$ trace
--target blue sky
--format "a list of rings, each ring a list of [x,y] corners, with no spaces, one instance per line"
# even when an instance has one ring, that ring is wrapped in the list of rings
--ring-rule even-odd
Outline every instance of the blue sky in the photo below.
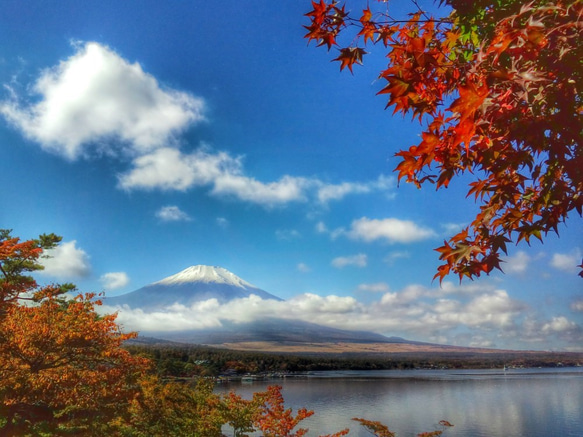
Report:
[[[465,197],[467,180],[456,180],[447,190],[417,189],[404,183],[397,187],[394,153],[419,141],[420,126],[384,110],[385,100],[375,95],[382,85],[375,78],[384,64],[382,51],[373,48],[364,66],[341,74],[334,54],[307,44],[303,38],[310,2],[157,2],[151,1],[23,2],[3,0],[0,17],[0,135],[2,180],[0,226],[25,239],[50,231],[63,236],[64,242],[39,278],[41,282],[71,281],[83,291],[105,291],[109,296],[128,292],[197,264],[222,266],[262,289],[285,299],[286,303],[239,301],[235,309],[214,306],[210,323],[272,315],[299,318],[336,327],[367,330],[419,340],[470,346],[527,349],[583,350],[583,283],[576,273],[583,249],[581,219],[573,215],[561,229],[561,238],[551,235],[541,244],[512,246],[503,273],[460,284],[453,276],[440,285],[431,281],[438,263],[436,248],[456,229],[469,222],[478,207]],[[175,319],[204,324],[210,314],[208,309],[184,309]],[[120,321],[129,328],[145,329],[133,318],[120,312]]]

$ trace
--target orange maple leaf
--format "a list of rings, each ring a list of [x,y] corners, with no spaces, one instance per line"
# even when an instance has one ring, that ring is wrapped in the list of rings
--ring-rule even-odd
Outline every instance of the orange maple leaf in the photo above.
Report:
[[[332,61],[340,61],[341,63],[340,70],[342,71],[346,66],[353,74],[352,66],[356,63],[362,65],[362,56],[368,53],[364,49],[356,47],[351,47],[347,48],[340,49],[340,55]]]
[[[484,82],[478,87],[471,81],[467,81],[467,85],[458,87],[459,98],[455,100],[449,108],[449,111],[460,114],[460,121],[462,121],[473,116],[478,109],[483,103],[488,94],[488,87]]]

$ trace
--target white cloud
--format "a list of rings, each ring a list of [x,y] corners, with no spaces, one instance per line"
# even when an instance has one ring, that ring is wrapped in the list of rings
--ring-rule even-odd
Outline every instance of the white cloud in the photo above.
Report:
[[[207,185],[211,187],[211,194],[218,196],[233,197],[239,200],[266,206],[280,205],[295,201],[306,201],[306,189],[313,183],[306,179],[284,176],[277,182],[263,183],[244,175],[241,158],[234,158],[225,152],[210,152],[207,147],[202,147],[189,154],[185,154],[176,149],[170,148],[161,148],[151,153],[134,159],[132,170],[119,176],[119,186],[127,190],[141,189],[146,190],[179,190],[184,191],[192,187]]]
[[[553,254],[551,261],[551,266],[559,270],[571,273],[575,273],[579,271],[579,267],[577,266],[581,264],[582,253],[580,249],[574,249],[570,254],[557,253]]]
[[[489,293],[493,292],[496,288],[491,283],[484,281],[474,282],[456,283],[448,281],[444,281],[440,285],[439,291],[435,294],[440,296],[455,295],[476,295],[482,293]]]
[[[118,322],[127,329],[145,331],[166,331],[186,329],[198,329],[221,326],[221,321],[227,321],[239,323],[252,321],[276,315],[285,319],[297,319],[309,321],[310,318],[326,318],[330,320],[339,322],[349,314],[357,309],[361,305],[353,298],[349,297],[329,296],[323,297],[313,294],[303,294],[286,301],[263,300],[253,295],[247,298],[235,299],[224,304],[219,304],[216,299],[196,303],[188,307],[178,304],[173,305],[161,311],[149,313],[136,309],[103,306],[99,310],[107,314],[119,310]]]
[[[105,290],[112,290],[124,287],[128,285],[130,281],[128,275],[124,272],[110,272],[105,274],[100,277],[100,281],[102,284]]]
[[[581,344],[583,344],[583,327],[577,323],[563,316],[555,316],[548,320],[540,320],[532,318],[528,318],[523,324],[523,332],[524,340],[540,344],[546,342],[549,346],[546,348],[555,350],[560,349],[577,351],[581,351]]]
[[[348,266],[365,267],[367,264],[367,255],[362,253],[357,255],[342,257],[337,257],[332,260],[331,265],[337,268],[342,268]]]
[[[211,184],[225,174],[239,172],[241,165],[239,159],[233,158],[224,152],[212,153],[204,146],[189,154],[185,154],[176,149],[165,147],[148,154],[138,157],[133,162],[133,169],[119,177],[119,187],[129,190],[137,189],[148,190],[160,189],[165,190],[175,190],[184,191],[192,187]]]
[[[365,184],[345,182],[334,185],[329,185],[323,186],[318,190],[317,195],[319,202],[326,203],[331,200],[337,200],[342,198],[349,194],[354,193],[366,193],[370,192],[369,186]]]
[[[192,220],[189,215],[176,206],[164,206],[156,212],[156,217],[163,221],[167,222],[184,221],[188,221]]]
[[[384,293],[388,293],[390,289],[388,284],[384,282],[379,282],[377,283],[360,284],[357,289],[362,292]]]
[[[267,207],[281,206],[294,202],[305,202],[312,198],[320,202],[321,192],[329,188],[334,191],[333,186],[324,184],[317,178],[308,178],[285,175],[275,181],[263,182],[245,174],[241,157],[233,157],[226,152],[214,152],[204,146],[190,153],[184,153],[177,149],[169,147],[163,147],[133,159],[131,170],[119,176],[119,186],[126,190],[173,190],[184,191],[197,186],[208,186],[212,195],[219,197],[233,198],[240,201],[261,205]],[[369,187],[367,189],[353,192],[369,192],[374,188],[386,187],[388,178],[381,176],[379,180],[369,183],[355,184]],[[327,196],[326,200],[338,199],[344,196]],[[348,183],[348,186],[356,185]]]
[[[302,236],[300,232],[294,229],[291,229],[287,230],[276,230],[275,235],[276,233],[276,237],[278,240],[289,241],[294,240],[300,238]]]
[[[503,269],[506,273],[513,274],[521,274],[526,272],[531,260],[530,256],[523,251],[519,251],[516,255],[506,258],[506,264],[503,265]]]
[[[369,193],[373,191],[384,191],[395,187],[396,183],[394,178],[381,175],[377,180],[366,183],[345,182],[338,184],[322,184],[317,191],[317,198],[320,203],[326,204],[331,200],[339,200],[350,194]]]
[[[203,121],[204,102],[186,93],[162,88],[155,78],[143,71],[138,63],[131,64],[107,47],[93,42],[78,45],[76,54],[51,69],[44,70],[33,86],[33,91],[41,97],[39,102],[26,106],[14,99],[0,103],[0,112],[29,138],[41,144],[44,149],[53,151],[69,159],[75,159],[86,152],[88,147],[99,145],[103,147],[104,143],[113,139],[120,141],[134,153],[141,154],[162,146],[173,140],[174,136],[193,123]]]
[[[294,312],[303,311],[312,314],[332,314],[336,316],[339,314],[347,314],[359,307],[359,303],[352,297],[341,297],[333,295],[323,297],[315,294],[307,293],[292,299],[292,304],[294,308]]]
[[[570,307],[572,311],[581,312],[583,312],[583,299],[579,299],[581,300],[577,300],[571,303]]]
[[[229,222],[226,218],[222,217],[218,217],[216,220],[217,223],[220,227],[225,228],[229,226]]]
[[[462,230],[463,228],[467,226],[467,224],[457,223],[445,223],[441,225],[447,235],[451,235],[456,234]]]
[[[76,247],[76,240],[62,243],[55,248],[47,250],[45,253],[50,258],[42,258],[41,263],[45,268],[39,272],[45,275],[52,276],[60,279],[67,280],[77,278],[87,277],[90,273],[91,269],[89,261],[89,257],[85,251]]]
[[[327,233],[328,231],[328,229],[324,222],[320,221],[316,224],[315,228],[316,232],[321,233]]]
[[[557,317],[553,317],[551,321],[543,325],[542,330],[545,333],[559,333],[573,330],[577,329],[578,325],[574,322],[569,320],[563,316],[559,316]]]
[[[401,220],[395,218],[377,219],[369,219],[366,216],[352,222],[351,227],[347,234],[350,238],[367,242],[378,240],[384,240],[390,243],[409,243],[430,238],[436,235],[434,231],[420,226],[411,221]]]
[[[302,273],[307,273],[311,271],[311,268],[306,264],[302,262],[297,264],[297,270]]]
[[[513,316],[526,309],[525,305],[511,298],[505,290],[497,290],[491,293],[479,295],[474,298],[465,306],[464,311],[460,316],[463,322],[470,326],[484,326],[507,327],[512,325],[513,321]]]
[[[382,260],[389,265],[393,265],[396,260],[401,259],[405,259],[410,258],[410,254],[407,252],[391,252]]]
[[[97,310],[104,313],[119,312],[116,322],[124,329],[140,331],[166,331],[209,328],[222,326],[219,315],[221,309],[216,299],[201,302],[188,308],[180,305],[175,305],[162,311],[148,312],[138,309],[132,309],[125,307],[109,307],[105,304]]]
[[[491,348],[495,346],[493,341],[490,339],[477,335],[479,336],[474,336],[471,340],[469,344],[470,347],[481,348]]]
[[[399,292],[388,292],[383,295],[380,301],[380,303],[394,307],[399,306],[408,305],[420,299],[424,296],[427,295],[428,291],[425,287],[417,285],[409,285]]]
[[[294,177],[286,175],[274,182],[264,183],[252,178],[236,174],[228,173],[224,173],[213,181],[213,187],[210,193],[221,196],[231,196],[239,200],[245,201],[266,206],[283,205],[292,202],[307,200],[305,190],[309,184],[309,180],[302,178]]]

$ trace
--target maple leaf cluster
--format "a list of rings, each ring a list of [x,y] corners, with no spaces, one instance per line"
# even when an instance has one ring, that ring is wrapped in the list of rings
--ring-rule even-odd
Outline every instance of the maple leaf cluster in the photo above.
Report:
[[[442,1],[453,10],[446,18],[435,18],[428,15],[413,2],[415,9],[406,20],[396,20],[389,14],[389,0],[373,11],[368,3],[362,13],[346,12],[346,5],[321,0],[312,4],[305,38],[329,49],[336,46],[341,54],[333,61],[339,61],[341,70],[362,63],[366,45],[383,45],[389,65],[378,76],[386,83],[378,94],[388,96],[387,108],[394,107],[394,113],[410,114],[424,126],[421,142],[397,153],[400,161],[395,170],[399,178],[420,187],[425,183],[435,184],[438,189],[447,187],[453,177],[466,173],[474,175],[467,194],[480,202],[480,210],[471,224],[437,249],[443,262],[435,276],[441,280],[451,272],[470,279],[500,268],[501,252],[506,253],[508,242],[542,238],[550,232],[558,233],[558,227],[574,209],[581,216],[583,212],[583,156],[581,149],[583,105],[580,92],[583,88],[582,2],[571,0],[537,0],[526,3],[516,0]],[[347,33],[354,30],[351,44],[347,48],[338,44],[339,33]]]
[[[295,416],[290,408],[285,408],[283,396],[281,392],[281,386],[269,386],[267,392],[264,405],[256,419],[256,424],[265,437],[300,437],[305,435],[309,430],[301,428],[294,432],[293,431],[301,421],[313,415],[314,412],[305,408],[300,408]]]

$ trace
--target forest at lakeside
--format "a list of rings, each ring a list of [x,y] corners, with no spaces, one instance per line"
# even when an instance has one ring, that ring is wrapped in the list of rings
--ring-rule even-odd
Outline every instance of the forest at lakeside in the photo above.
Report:
[[[388,83],[379,94],[389,97],[387,105],[426,124],[421,143],[399,153],[398,177],[416,185],[431,184],[445,188],[453,177],[468,173],[475,177],[467,193],[480,202],[480,210],[473,222],[437,249],[442,263],[434,277],[441,281],[449,273],[468,280],[500,268],[500,257],[509,242],[540,238],[558,230],[569,214],[583,213],[583,153],[580,147],[583,108],[582,49],[581,41],[583,5],[580,0],[534,0],[528,3],[516,0],[441,1],[452,10],[446,18],[431,18],[412,0],[413,11],[407,21],[395,20],[381,10],[373,12],[368,6],[354,17],[338,2],[312,1],[306,38],[320,46],[339,49],[340,68],[351,70],[364,61],[366,44],[380,44],[387,49],[389,66],[379,76]],[[242,437],[256,431],[267,437],[294,437],[308,434],[301,422],[315,413],[302,407],[295,412],[285,406],[280,386],[274,385],[246,400],[233,392],[221,396],[213,392],[214,377],[224,373],[301,372],[314,370],[459,367],[552,366],[581,364],[581,354],[538,354],[514,353],[429,356],[415,355],[328,357],[261,354],[204,348],[129,344],[138,334],[122,332],[114,314],[99,314],[100,296],[94,293],[79,293],[73,284],[38,285],[34,273],[42,269],[42,256],[61,243],[61,237],[50,233],[23,242],[9,230],[0,230],[0,436],[178,436],[221,437],[226,432]],[[391,437],[395,434],[380,422],[354,418],[376,437]],[[418,437],[439,436],[452,425],[444,419],[435,430],[418,433]],[[342,34],[354,30],[349,46],[338,45]],[[332,430],[325,437],[347,436],[349,430]]]
[[[124,347],[133,354],[146,357],[154,362],[154,367],[160,377],[185,377],[235,375],[277,373],[281,375],[314,371],[355,370],[402,370],[425,369],[478,369],[575,367],[583,365],[583,353],[564,352],[504,351],[485,353],[474,352],[414,353],[396,353],[384,354],[380,353],[326,354],[289,354],[241,351],[206,346],[179,344],[137,344],[131,342]]]

